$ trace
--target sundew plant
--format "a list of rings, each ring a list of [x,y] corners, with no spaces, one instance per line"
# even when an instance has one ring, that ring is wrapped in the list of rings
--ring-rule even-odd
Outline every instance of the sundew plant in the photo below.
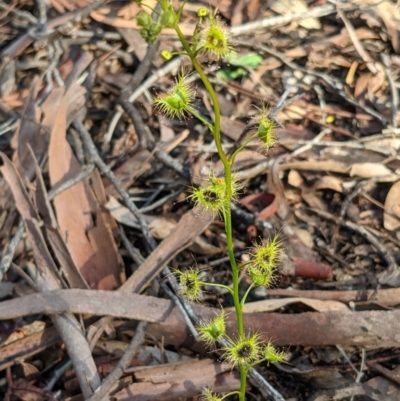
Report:
[[[243,309],[247,296],[254,287],[271,285],[276,270],[284,256],[282,245],[278,238],[274,237],[264,244],[254,246],[250,260],[243,265],[238,265],[234,253],[231,203],[235,201],[242,186],[232,169],[236,157],[250,142],[257,140],[267,150],[275,145],[276,139],[274,131],[275,125],[268,115],[266,107],[259,108],[254,120],[255,129],[231,154],[224,151],[221,138],[221,116],[220,105],[214,89],[203,68],[202,63],[218,62],[231,54],[235,50],[227,27],[218,16],[218,14],[204,7],[199,8],[197,12],[197,23],[191,39],[186,39],[178,25],[186,1],[176,10],[169,0],[158,0],[158,11],[152,10],[157,17],[154,21],[144,9],[137,15],[137,22],[141,29],[141,35],[150,44],[155,43],[163,28],[171,28],[175,30],[182,45],[182,50],[173,54],[166,50],[161,51],[162,58],[168,60],[177,55],[186,55],[190,60],[193,68],[197,73],[211,100],[215,118],[211,124],[196,110],[194,103],[196,90],[194,86],[188,82],[188,77],[185,73],[177,77],[175,84],[170,90],[155,97],[153,105],[157,111],[172,119],[184,119],[191,115],[205,125],[213,135],[217,152],[224,167],[224,176],[218,176],[211,171],[207,170],[205,174],[206,184],[199,188],[194,188],[190,196],[194,203],[222,218],[225,224],[227,247],[232,273],[232,286],[201,281],[200,271],[196,268],[189,268],[185,271],[176,273],[180,283],[181,295],[192,301],[199,300],[203,285],[219,286],[228,290],[232,297],[237,319],[237,333],[229,337],[226,331],[225,316],[223,311],[212,319],[199,325],[198,330],[201,338],[207,344],[221,350],[223,359],[240,371],[240,389],[223,395],[216,394],[210,388],[203,391],[203,399],[210,401],[220,401],[231,395],[237,395],[240,401],[246,401],[246,383],[249,369],[264,361],[271,363],[282,361],[286,356],[275,349],[272,343],[264,339],[259,333],[245,331],[243,319]],[[239,275],[245,269],[252,282],[243,296],[239,291]],[[140,4],[140,0],[135,1]]]

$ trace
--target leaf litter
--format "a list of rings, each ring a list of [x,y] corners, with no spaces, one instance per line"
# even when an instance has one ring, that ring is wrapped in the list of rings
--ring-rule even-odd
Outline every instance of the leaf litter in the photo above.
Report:
[[[223,224],[200,210],[192,211],[188,197],[191,185],[201,185],[201,167],[221,170],[209,133],[194,120],[167,122],[152,112],[149,93],[168,89],[173,75],[158,55],[145,67],[147,47],[138,34],[135,16],[139,9],[135,2],[105,2],[100,0],[39,2],[18,0],[10,4],[0,1],[0,146],[2,162],[0,188],[0,238],[1,244],[0,281],[0,390],[5,399],[88,399],[127,351],[129,341],[139,330],[138,321],[147,322],[147,338],[131,359],[123,374],[113,380],[108,393],[117,400],[195,399],[204,383],[221,391],[233,391],[239,383],[235,374],[188,334],[186,320],[162,288],[168,274],[164,267],[185,268],[198,264],[204,274],[229,286]],[[234,168],[246,183],[234,208],[236,258],[244,262],[254,243],[281,231],[288,256],[273,289],[252,291],[245,316],[249,330],[258,330],[288,351],[288,363],[258,369],[286,399],[308,400],[347,399],[399,400],[398,372],[400,364],[398,315],[400,278],[398,251],[400,247],[398,90],[399,60],[398,9],[394,1],[354,1],[333,6],[330,2],[199,1],[217,8],[238,40],[235,58],[207,71],[217,87],[222,106],[224,146],[235,149],[254,113],[252,106],[275,105],[286,90],[289,101],[276,116],[283,126],[279,131],[279,145],[266,156],[253,143]],[[199,314],[209,318],[219,306],[231,308],[225,293],[208,287],[201,305],[193,306]],[[126,87],[129,94],[141,90],[134,103],[136,115],[124,114],[113,127],[111,121]],[[183,14],[182,31],[190,36],[197,5],[189,2]],[[89,153],[78,122],[82,121],[108,171]],[[162,34],[160,48],[179,50],[176,36],[168,30]],[[205,95],[196,99],[196,106],[207,118],[213,118]],[[144,221],[126,201],[128,196],[143,212]],[[256,400],[265,399],[257,385],[250,389]],[[69,370],[69,360],[75,368],[83,359],[87,362],[83,369]],[[146,70],[138,82],[134,77],[140,66]],[[243,292],[248,284],[247,276],[242,276]],[[152,285],[156,293],[142,293]],[[196,83],[199,96],[204,93],[200,84]]]

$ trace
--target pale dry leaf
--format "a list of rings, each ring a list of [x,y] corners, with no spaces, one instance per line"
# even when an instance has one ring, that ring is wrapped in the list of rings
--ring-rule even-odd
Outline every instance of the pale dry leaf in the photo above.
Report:
[[[248,303],[244,305],[244,313],[251,313],[270,312],[275,311],[281,308],[294,303],[302,303],[310,307],[316,311],[320,312],[337,311],[350,312],[349,308],[342,302],[327,300],[322,300],[299,297],[295,297],[293,298],[271,299]]]
[[[338,161],[334,160],[308,160],[306,161],[298,161],[282,163],[280,167],[282,170],[293,169],[303,170],[320,171],[327,171],[346,174],[349,170],[348,165],[343,162]]]
[[[163,216],[158,216],[153,218],[152,218],[149,224],[148,224],[151,234],[157,239],[163,239],[167,237],[172,231],[175,227],[177,223],[174,219]]]
[[[304,181],[303,177],[301,175],[298,171],[294,170],[290,170],[288,176],[288,183],[294,187],[299,188],[303,185]]]
[[[365,146],[366,149],[370,149],[375,151],[379,151],[385,154],[391,154],[395,155],[396,153],[400,148],[400,139],[398,138],[382,138],[384,139],[379,139],[371,141],[365,142],[364,146]]]
[[[365,178],[371,178],[379,176],[391,175],[393,172],[389,168],[384,165],[380,163],[354,163],[350,168],[350,176],[355,176]]]
[[[124,225],[135,228],[138,227],[138,222],[134,215],[129,211],[129,209],[119,203],[113,196],[109,196],[109,199],[105,206],[110,212],[113,218],[118,222]]]
[[[312,249],[314,245],[314,243],[313,239],[311,235],[307,230],[301,229],[295,226],[292,226],[292,228],[297,237],[299,238],[301,242],[309,248]]]
[[[385,204],[384,203],[385,208],[383,218],[383,222],[384,228],[390,231],[396,230],[400,228],[400,181],[398,181],[393,184],[388,193],[386,197]]]
[[[200,236],[198,236],[194,241],[194,242],[188,249],[192,252],[196,254],[211,256],[222,252],[222,249],[211,244],[206,240]]]
[[[313,184],[312,189],[314,191],[324,189],[330,189],[337,192],[342,193],[343,191],[343,180],[338,177],[330,176],[324,176],[320,178]]]
[[[275,0],[269,5],[270,9],[279,14],[285,15],[291,13],[307,12],[309,9],[306,2],[303,0]],[[299,25],[306,29],[321,29],[321,25],[318,19],[314,18],[307,18],[299,21]]]

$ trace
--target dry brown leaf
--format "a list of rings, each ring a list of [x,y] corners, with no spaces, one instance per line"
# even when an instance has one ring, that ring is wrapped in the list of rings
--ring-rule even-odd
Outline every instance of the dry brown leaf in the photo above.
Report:
[[[92,190],[86,182],[82,181],[55,197],[54,204],[58,222],[62,236],[76,265],[91,288],[102,289],[115,289],[121,285],[121,260],[109,226],[105,224],[104,216]],[[79,87],[74,83],[65,95],[59,99],[59,106],[53,124],[49,149],[49,171],[50,181],[53,186],[76,175],[80,171],[80,167],[66,139],[67,117],[67,100],[71,93],[79,91]]]
[[[37,281],[38,287],[45,291],[62,287],[58,269],[55,264],[47,247],[39,225],[39,216],[37,211],[34,207],[23,184],[21,179],[12,163],[5,154],[0,153],[1,162],[2,161],[0,169],[4,178],[10,187],[18,210],[24,222],[27,234],[32,246],[37,268],[40,273],[37,276]]]
[[[123,188],[127,188],[133,183],[136,178],[146,171],[151,168],[150,159],[151,161],[152,155],[148,151],[144,149],[136,153],[128,159],[119,167],[114,171],[115,176],[120,182]],[[106,176],[103,180],[103,184],[107,195],[110,196],[119,196],[119,194],[115,187]]]
[[[222,133],[226,135],[230,138],[236,141],[239,139],[240,135],[242,135],[246,127],[246,124],[238,120],[234,120],[226,116],[221,116],[221,129]]]
[[[311,189],[313,191],[321,190],[322,189],[330,189],[337,192],[342,193],[343,191],[343,180],[338,177],[330,176],[324,176],[320,178],[313,184],[313,185]]]
[[[350,168],[350,173],[349,171],[350,176],[356,176],[364,178],[371,178],[375,177],[380,176],[392,175],[394,173],[384,165],[380,163],[354,163]]]
[[[45,132],[42,128],[40,122],[41,113],[39,108],[36,104],[36,97],[41,85],[41,80],[36,79],[33,84],[26,102],[19,128],[13,139],[13,146],[16,150],[12,159],[15,166],[22,179],[25,180],[30,181],[34,174],[35,168],[31,154],[27,145],[29,145],[32,149],[36,159],[40,163],[44,156],[46,151],[48,138],[48,132]]]
[[[36,191],[35,195],[36,202],[36,206],[43,220],[44,226],[46,231],[47,239],[56,257],[62,268],[63,276],[71,288],[89,288],[87,284],[72,259],[67,247],[60,234],[52,207],[48,198],[42,174],[36,160],[33,155],[36,171]]]
[[[113,395],[116,401],[130,400],[132,401],[169,400],[175,400],[195,396],[202,392],[204,386],[212,388],[213,391],[221,393],[237,390],[240,386],[237,372],[233,371],[231,365],[224,363],[218,363],[208,359],[196,360],[175,364],[170,364],[157,366],[135,371],[135,376],[139,382],[132,384],[128,387]]]
[[[385,208],[383,218],[383,222],[384,228],[390,231],[396,230],[400,228],[400,181],[398,181],[393,184],[388,193],[386,197],[385,204]]]

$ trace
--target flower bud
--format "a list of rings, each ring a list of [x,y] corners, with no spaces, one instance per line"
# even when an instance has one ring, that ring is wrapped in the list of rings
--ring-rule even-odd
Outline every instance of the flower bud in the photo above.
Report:
[[[259,113],[252,119],[258,124],[257,131],[257,135],[261,141],[263,146],[267,150],[273,147],[277,144],[277,139],[275,133],[276,125],[274,121],[268,116],[268,111],[264,105],[259,111]]]
[[[208,344],[212,344],[219,340],[224,336],[226,331],[225,318],[224,312],[223,311],[214,318],[200,325],[200,327],[198,328],[201,339]]]
[[[155,98],[153,103],[156,108],[163,114],[170,118],[178,117],[179,118],[184,118],[187,113],[190,113],[194,100],[195,94],[195,90],[191,84],[187,82],[187,76],[183,75],[177,79],[176,86],[166,93],[159,95]]]
[[[207,8],[206,7],[202,7],[198,9],[197,12],[198,17],[202,18],[207,17],[209,12]]]
[[[170,51],[166,50],[162,50],[161,52],[161,56],[164,60],[168,61],[171,60],[172,56],[172,53]]]
[[[160,24],[153,22],[152,22],[149,27],[149,32],[150,36],[153,36],[157,38],[160,33],[161,33],[162,27]]]
[[[136,18],[137,24],[140,26],[144,27],[148,27],[152,22],[151,16],[147,13],[145,11],[141,11],[137,14]]]
[[[164,27],[172,27],[175,25],[176,21],[176,15],[173,11],[169,10],[166,10],[162,15],[160,19],[160,24]]]
[[[275,363],[284,361],[286,358],[286,354],[283,352],[279,351],[273,346],[271,342],[267,342],[269,343],[265,346],[263,353],[264,355],[264,359],[271,363]]]
[[[205,388],[202,393],[202,400],[207,401],[223,401],[224,398],[219,396],[215,393],[213,393],[210,389],[206,388]]]
[[[251,265],[248,269],[248,273],[254,285],[259,287],[260,286],[269,286],[273,278],[273,271],[271,270],[265,270],[259,267],[260,266]]]

